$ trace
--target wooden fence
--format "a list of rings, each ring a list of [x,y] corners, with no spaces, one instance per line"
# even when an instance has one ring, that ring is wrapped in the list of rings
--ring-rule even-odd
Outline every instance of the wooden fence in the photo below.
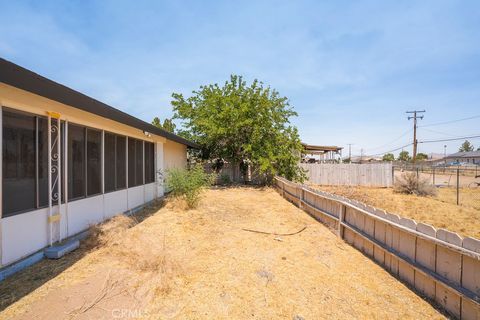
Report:
[[[312,164],[306,163],[301,163],[300,166],[308,171],[307,175],[310,182],[312,183],[324,185],[337,185],[366,186],[389,187],[393,186],[392,164],[388,162],[383,163],[361,164],[336,164],[316,163]]]
[[[204,164],[204,170],[208,173],[216,173],[217,175],[216,183],[220,184],[228,182],[253,184],[254,185],[264,184],[268,178],[261,174],[259,174],[255,167],[249,166],[245,174],[241,171],[239,166],[234,167],[229,163],[225,163],[221,169],[217,173],[213,168],[213,164],[209,163]]]
[[[436,230],[434,227],[392,214],[343,197],[312,189],[304,185],[294,183],[276,176],[275,184],[281,195],[320,221],[336,230],[341,238],[362,252],[391,273],[407,283],[421,294],[442,307],[450,314],[460,319],[480,319],[480,240],[472,238],[462,238],[458,234],[442,229]]]

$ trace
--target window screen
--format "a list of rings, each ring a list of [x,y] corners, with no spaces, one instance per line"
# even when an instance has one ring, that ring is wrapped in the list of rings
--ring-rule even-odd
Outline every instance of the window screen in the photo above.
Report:
[[[101,193],[101,132],[96,130],[91,129],[87,129],[87,195],[89,196],[99,194]]]
[[[150,142],[145,142],[145,184],[151,183],[154,182],[155,177],[154,174],[154,144]]]
[[[48,120],[44,118],[37,118],[37,125],[38,131],[37,135],[38,151],[38,165],[38,207],[44,207],[48,205],[48,144]]]
[[[105,159],[104,168],[104,174],[105,192],[110,192],[116,190],[116,135],[109,133],[105,133],[104,143],[105,141],[104,152]]]
[[[36,208],[36,152],[36,121],[34,116],[19,114],[3,111],[3,215],[8,216],[20,212]]]
[[[86,161],[85,152],[85,128],[71,124],[69,124],[68,129],[68,183],[69,199],[71,200],[86,196],[85,179]]]
[[[143,154],[143,141],[139,140],[136,140],[136,160],[135,164],[136,168],[136,177],[135,181],[136,181],[135,185],[138,186],[143,184],[143,161],[144,163]]]
[[[116,136],[116,186],[117,190],[126,188],[126,137],[120,136]]]
[[[128,188],[133,187],[136,185],[135,176],[136,176],[135,172],[136,164],[135,166],[136,152],[136,140],[131,138],[128,138]]]

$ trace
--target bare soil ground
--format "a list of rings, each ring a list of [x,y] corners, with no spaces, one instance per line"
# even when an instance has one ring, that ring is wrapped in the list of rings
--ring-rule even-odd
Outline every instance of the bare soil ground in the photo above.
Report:
[[[444,316],[387,272],[341,240],[327,228],[282,198],[273,189],[230,188],[207,190],[198,209],[185,211],[179,201],[169,201],[163,208],[145,213],[147,218],[135,225],[126,217],[116,218],[97,229],[97,237],[82,249],[57,261],[44,261],[0,283],[0,319],[100,319],[121,318],[190,319],[317,319],[325,318],[382,319],[440,319]],[[289,236],[278,236],[245,231],[244,228],[277,233],[292,233],[305,227],[305,231]]]
[[[474,189],[462,188],[460,191],[460,205],[456,205],[456,190],[452,188],[437,188],[438,195],[430,197],[424,197],[395,193],[392,188],[357,187],[335,186],[323,186],[313,185],[314,188],[343,196],[360,201],[380,209],[425,223],[435,226],[437,228],[444,228],[464,236],[468,236],[480,239],[480,189]]]

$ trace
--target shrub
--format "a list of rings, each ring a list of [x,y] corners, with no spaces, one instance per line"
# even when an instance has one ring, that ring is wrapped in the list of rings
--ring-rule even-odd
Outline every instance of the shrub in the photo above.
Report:
[[[215,178],[215,174],[207,174],[201,165],[197,165],[190,169],[173,168],[166,171],[166,186],[173,196],[184,198],[189,208],[193,208],[197,206],[200,199],[200,195],[203,188],[213,184]]]
[[[436,195],[436,188],[428,182],[428,179],[423,179],[419,178],[415,172],[405,173],[395,182],[394,189],[395,192],[407,194],[412,194],[420,196],[432,196]]]

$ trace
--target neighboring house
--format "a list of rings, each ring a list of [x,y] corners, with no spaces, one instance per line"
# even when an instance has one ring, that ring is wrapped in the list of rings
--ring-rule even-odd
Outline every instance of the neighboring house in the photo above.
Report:
[[[458,152],[453,154],[447,155],[446,160],[447,164],[453,162],[471,164],[480,165],[480,151],[471,151],[469,152]]]
[[[380,157],[362,156],[352,156],[351,161],[351,163],[361,164],[366,163],[370,163],[383,162],[382,158]]]
[[[86,230],[92,224],[103,221],[117,214],[138,208],[164,194],[162,176],[159,172],[172,167],[185,167],[187,160],[187,147],[198,147],[193,143],[156,127],[130,115],[0,58],[0,102],[2,113],[0,118],[2,147],[2,183],[0,219],[0,266],[5,266],[40,250],[45,247]]]
[[[334,163],[341,162],[341,157],[342,147],[334,146],[325,146],[309,145],[305,143],[302,143],[303,149],[302,162],[311,163]]]

